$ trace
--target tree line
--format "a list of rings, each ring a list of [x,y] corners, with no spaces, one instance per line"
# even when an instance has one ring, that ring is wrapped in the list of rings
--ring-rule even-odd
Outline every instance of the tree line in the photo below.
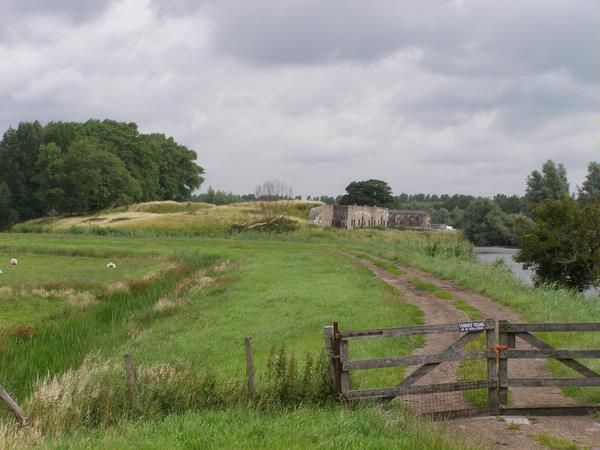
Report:
[[[16,222],[52,214],[87,214],[109,207],[125,205],[135,202],[159,200],[187,200],[203,181],[203,168],[194,163],[197,156],[195,152],[160,133],[143,134],[139,133],[137,124],[119,122],[111,120],[90,120],[84,123],[70,122],[51,122],[44,126],[37,121],[20,123],[17,128],[9,128],[4,134],[0,143],[0,229],[5,229]]]

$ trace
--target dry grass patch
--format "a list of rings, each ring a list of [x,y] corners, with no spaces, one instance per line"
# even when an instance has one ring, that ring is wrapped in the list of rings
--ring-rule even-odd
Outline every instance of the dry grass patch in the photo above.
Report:
[[[202,290],[210,287],[214,285],[217,279],[208,275],[206,270],[203,269],[196,272],[178,283],[173,290],[158,300],[153,308],[157,311],[162,311],[185,304],[191,296]]]

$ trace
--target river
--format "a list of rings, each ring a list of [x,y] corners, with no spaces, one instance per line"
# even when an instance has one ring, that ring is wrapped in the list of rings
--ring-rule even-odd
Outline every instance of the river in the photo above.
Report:
[[[478,258],[482,261],[492,263],[496,260],[499,259],[503,260],[516,276],[527,284],[532,285],[533,283],[532,279],[533,271],[524,269],[521,264],[514,261],[513,257],[517,253],[518,249],[501,247],[475,247],[475,252]]]
[[[501,247],[475,247],[475,253],[481,261],[493,263],[496,259],[502,259],[515,275],[524,282],[529,285],[533,285],[532,276],[533,278],[533,271],[524,269],[520,263],[514,261],[513,257],[517,253],[518,249]],[[591,296],[600,294],[600,290],[596,289],[592,289],[586,292],[586,295]]]

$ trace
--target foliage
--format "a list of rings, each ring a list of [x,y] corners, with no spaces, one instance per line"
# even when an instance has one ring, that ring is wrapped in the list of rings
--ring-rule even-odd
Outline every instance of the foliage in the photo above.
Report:
[[[16,221],[16,214],[15,210],[11,208],[11,194],[6,182],[0,182],[0,230],[6,229]]]
[[[518,233],[523,226],[519,226],[522,222],[526,220],[523,216],[509,215],[503,212],[497,204],[488,199],[483,198],[475,200],[471,203],[465,212],[464,221],[464,231],[467,238],[477,245],[485,246],[496,245],[514,246],[518,244],[520,235],[519,237]]]
[[[329,371],[329,363],[323,351],[316,360],[308,354],[305,358],[303,368],[299,363],[294,354],[292,354],[283,346],[278,349],[273,346],[266,362],[266,373],[259,389],[260,404],[265,405],[305,404],[309,403],[322,404],[335,397],[335,391]]]
[[[139,133],[136,124],[111,121],[90,120],[84,123],[49,122],[45,127],[38,122],[21,122],[16,129],[8,128],[0,142],[0,186],[7,186],[0,190],[0,207],[9,197],[10,213],[2,216],[21,221],[49,214],[80,214],[93,212],[106,207],[128,204],[134,201],[146,201],[166,199],[184,200],[201,185],[203,169],[195,164],[196,153],[161,134],[144,135]],[[0,229],[6,228],[10,221],[4,219],[0,225]]]
[[[590,162],[588,166],[588,173],[581,187],[578,191],[578,200],[585,203],[590,202],[600,202],[600,163],[594,162]]]
[[[547,160],[542,167],[542,172],[535,170],[527,177],[527,185],[525,198],[527,202],[529,210],[531,211],[545,200],[557,200],[569,196],[569,186],[567,178],[566,170],[563,164],[556,165],[552,160]]]
[[[243,202],[252,202],[256,201],[256,195],[254,194],[240,195],[220,190],[216,190],[209,186],[206,193],[191,196],[194,201],[208,203],[216,205],[225,205]]]
[[[378,206],[383,207],[388,205],[392,200],[392,191],[390,186],[385,181],[374,179],[370,179],[365,181],[352,181],[346,188],[347,194],[343,196],[340,203],[346,205],[355,205]]]
[[[535,273],[534,279],[537,285],[545,283],[556,283],[561,286],[582,291],[600,282],[600,216],[600,203],[588,203],[580,207],[574,199],[567,197],[561,200],[552,200],[544,202],[533,211],[534,222],[523,237],[520,250],[515,259],[523,263],[525,267],[533,269]]]

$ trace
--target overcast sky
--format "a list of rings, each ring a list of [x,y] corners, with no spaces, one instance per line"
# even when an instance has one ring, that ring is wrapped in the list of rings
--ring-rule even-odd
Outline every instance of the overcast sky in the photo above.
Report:
[[[523,193],[526,175],[549,158],[566,165],[572,189],[584,179],[588,161],[600,161],[600,4],[594,0],[478,0],[362,1],[340,0],[0,0],[0,128],[4,130],[23,121],[83,121],[95,117],[137,122],[142,132],[161,131],[194,150],[206,172],[205,186],[240,193],[253,192],[257,183],[276,177],[287,181],[299,195],[340,194],[350,181],[374,178],[386,180],[396,193]]]

